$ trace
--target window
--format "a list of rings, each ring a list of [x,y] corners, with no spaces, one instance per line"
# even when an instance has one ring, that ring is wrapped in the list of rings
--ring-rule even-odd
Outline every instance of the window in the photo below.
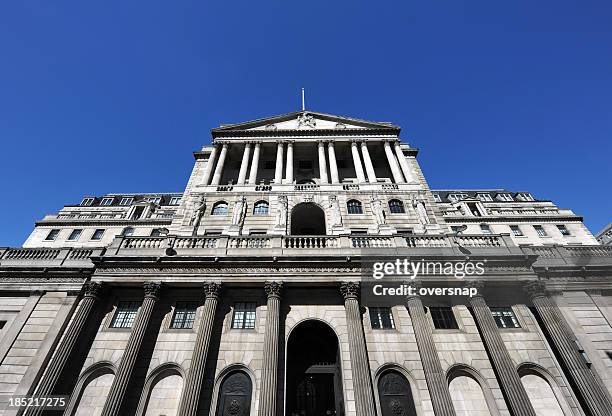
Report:
[[[468,210],[469,210],[472,215],[477,216],[482,216],[479,209],[477,204],[475,203],[467,203]]]
[[[512,309],[508,307],[493,307],[491,309],[492,315],[496,323],[498,328],[520,328],[520,325]]]
[[[492,233],[492,231],[489,225],[482,223],[484,224],[480,224],[480,228],[482,233],[486,235],[491,235]]]
[[[301,170],[312,170],[313,168],[313,162],[309,160],[302,160],[298,161],[298,169]]]
[[[181,200],[181,197],[171,197],[169,205],[179,205]]]
[[[170,328],[177,329],[189,329],[193,328],[193,324],[195,319],[196,312],[198,304],[195,302],[177,302],[175,308],[174,315],[171,322]]]
[[[156,228],[151,230],[150,236],[154,237],[158,237],[162,235],[162,230],[158,228]]]
[[[96,229],[93,234],[91,238],[91,240],[101,240],[101,239],[104,234],[105,230],[103,229]]]
[[[395,326],[391,309],[390,307],[370,307],[369,309],[371,324],[373,329],[395,329]]]
[[[463,193],[453,193],[455,194],[450,194],[449,193],[448,198],[451,202],[455,203],[459,201],[468,197],[468,195]]]
[[[253,210],[253,214],[256,215],[267,215],[269,210],[269,206],[268,202],[264,201],[259,201],[255,203]]]
[[[435,329],[459,329],[453,313],[452,308],[448,307],[430,307],[429,309],[434,325]]]
[[[518,193],[517,195],[518,199],[522,200],[523,201],[534,201],[534,199],[530,193]]]
[[[161,202],[161,197],[147,197],[145,200],[150,203],[157,204],[159,205]]]
[[[402,201],[395,199],[393,199],[389,201],[389,209],[391,213],[397,214],[401,213],[405,213],[404,205],[403,205]]]
[[[232,329],[251,329],[255,328],[256,306],[256,302],[240,302],[235,304],[233,316]]]
[[[120,200],[119,205],[126,206],[127,206],[131,205],[134,199],[133,197],[122,197]]]
[[[509,202],[513,202],[514,200],[510,194],[506,193],[500,193],[497,195],[499,200]]]
[[[228,211],[228,205],[227,203],[223,201],[219,201],[214,204],[212,210],[211,214],[214,215],[227,215]]]
[[[89,206],[93,204],[94,200],[94,198],[92,197],[87,197],[82,200],[80,205],[83,206]]]
[[[134,228],[132,227],[127,227],[123,229],[122,234],[124,236],[132,236],[134,233]]]
[[[82,233],[82,229],[73,229],[68,238],[68,241],[74,241],[78,240]]]
[[[441,198],[439,194],[433,194],[433,197],[436,202],[441,202]]]
[[[116,311],[111,323],[110,328],[131,328],[133,324],[139,308],[140,307],[140,303],[136,301],[122,301],[118,303]]]
[[[106,197],[102,199],[100,205],[104,206],[108,206],[112,205],[114,198],[110,197]]]
[[[571,234],[570,232],[565,225],[557,225],[557,227],[560,232],[563,236],[570,236]]]
[[[60,232],[60,230],[58,229],[53,229],[51,230],[50,230],[45,239],[45,241],[55,241],[57,238]]]
[[[493,200],[490,194],[480,193],[481,194],[477,194],[477,198],[482,201],[485,202],[492,202]]]
[[[510,225],[510,230],[511,228],[512,235],[518,237],[518,236],[522,236],[524,235],[522,231],[518,225]]]
[[[451,231],[456,234],[461,232],[465,231],[465,230],[464,226],[451,226]]]
[[[349,214],[363,214],[363,210],[361,202],[356,200],[349,200],[347,203],[347,209]]]
[[[547,236],[547,234],[543,227],[544,226],[538,225],[533,225],[533,227],[538,235],[538,236],[543,237]]]

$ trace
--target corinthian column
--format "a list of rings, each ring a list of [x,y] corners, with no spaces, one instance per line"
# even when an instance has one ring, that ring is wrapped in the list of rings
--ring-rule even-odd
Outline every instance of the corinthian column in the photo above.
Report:
[[[369,183],[376,183],[377,180],[372,162],[370,156],[367,144],[364,140],[361,144],[361,149],[364,162]]]
[[[251,143],[246,143],[245,146],[243,155],[240,167],[238,180],[236,184],[241,185],[245,184],[247,171],[248,167],[249,158],[250,158]]]
[[[221,287],[221,283],[209,282],[204,285],[205,302],[204,300],[202,317],[199,325],[194,352],[193,353],[190,366],[187,373],[185,385],[179,406],[178,416],[196,416],[203,383],[205,366],[209,347],[218,299]]]
[[[417,296],[411,296],[407,298],[407,306],[410,314],[420,356],[435,415],[438,416],[455,416],[455,412],[444,371],[443,371],[432,334],[428,324],[423,305],[421,299]]]
[[[68,364],[73,350],[78,342],[84,330],[95,307],[102,295],[103,291],[103,284],[96,282],[86,282],[83,287],[84,294],[81,302],[62,340],[49,363],[45,372],[36,390],[36,396],[48,396],[54,393],[59,378]],[[42,407],[32,407],[25,410],[24,415],[31,416],[40,414],[44,411]]]
[[[597,379],[578,349],[576,339],[554,301],[545,293],[543,285],[538,282],[528,287],[534,306],[541,318],[545,330],[558,351],[560,357],[568,371],[566,375],[572,380],[590,413],[594,416],[602,416],[609,415],[612,410],[612,401],[609,394],[605,388]]]
[[[282,183],[283,165],[283,146],[284,146],[283,142],[279,141],[277,145],[277,150],[275,170],[274,183],[276,184],[280,184]]]
[[[385,153],[387,157],[389,165],[391,169],[393,178],[395,183],[403,183],[404,181],[402,174],[399,168],[398,163],[388,141],[384,141],[384,147]]]
[[[277,405],[277,383],[278,361],[279,325],[280,303],[281,296],[282,282],[265,282],[265,291],[267,295],[267,308],[265,332],[261,389],[259,412],[258,416],[275,416]]]
[[[337,163],[335,153],[334,144],[333,140],[328,143],[328,151],[330,170],[331,179],[331,183],[339,183],[339,177]]]
[[[293,182],[293,142],[289,141],[287,144],[287,151],[286,172],[286,182],[290,184],[294,183]]]
[[[400,146],[399,140],[394,143],[394,149],[402,171],[407,182],[414,182],[415,180],[414,176],[409,165],[407,160]]]
[[[359,183],[366,183],[366,181],[363,169],[361,164],[361,160],[359,155],[359,151],[357,145],[357,144],[354,140],[351,144],[351,149],[354,165],[355,172]]]
[[[359,292],[359,284],[354,282],[343,282],[340,287],[340,291],[344,298],[347,321],[349,343],[356,407],[356,416],[372,416],[376,414],[373,396],[372,384],[362,323],[362,317],[358,300]]]
[[[218,145],[214,145],[213,150],[212,150],[204,170],[202,181],[202,185],[206,186],[209,182],[212,171],[215,161],[218,149]]]
[[[147,282],[143,285],[145,294],[143,302],[137,315],[128,341],[112,384],[106,401],[101,414],[103,416],[120,416],[123,403],[132,373],[155,305],[158,301],[161,288],[161,283]]]
[[[325,152],[325,147],[324,149],[325,143],[322,141],[318,141],[318,152],[319,170],[320,180],[321,184],[328,184],[327,166]]]
[[[257,142],[254,149],[253,156],[251,163],[251,164],[248,183],[251,184],[256,184],[259,161],[261,143]]]
[[[217,165],[214,172],[213,177],[211,184],[212,185],[218,185],[220,182],[222,175],[225,161],[229,145],[226,143],[224,143],[221,151]]]

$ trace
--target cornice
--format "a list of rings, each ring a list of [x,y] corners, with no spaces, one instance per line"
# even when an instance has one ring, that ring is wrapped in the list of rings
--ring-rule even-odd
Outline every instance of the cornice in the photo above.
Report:
[[[457,223],[474,222],[482,223],[483,222],[508,222],[529,221],[531,222],[536,221],[549,221],[553,222],[557,221],[566,221],[583,222],[583,217],[579,216],[498,216],[484,216],[480,217],[468,216],[443,216],[444,220],[448,223],[449,222]]]
[[[111,219],[106,220],[102,219],[79,220],[67,219],[43,220],[35,222],[35,226],[58,225],[90,226],[95,225],[165,225],[170,225],[172,222],[172,217],[167,219],[149,219],[145,220]]]
[[[287,137],[320,136],[324,137],[335,136],[369,136],[374,135],[397,136],[401,132],[399,128],[388,127],[390,128],[354,129],[309,129],[263,130],[238,130],[212,131],[213,138],[236,137]]]

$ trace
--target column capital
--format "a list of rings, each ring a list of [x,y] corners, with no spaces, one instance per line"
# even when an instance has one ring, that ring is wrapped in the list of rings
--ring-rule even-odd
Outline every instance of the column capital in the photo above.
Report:
[[[155,299],[159,298],[160,292],[161,292],[162,284],[161,282],[146,282],[143,284],[143,288],[145,293],[145,298],[149,297],[150,298],[155,298]]]
[[[264,289],[268,298],[277,297],[275,298],[280,298],[282,289],[283,283],[278,281],[267,281],[264,285]]]
[[[355,145],[356,146],[358,144],[363,142],[363,140],[361,139],[354,138],[350,139],[350,141],[351,145]]]
[[[105,289],[104,284],[100,282],[87,281],[83,286],[83,292],[85,297],[95,298],[98,299],[102,297],[104,293]]]
[[[211,298],[215,298],[216,300],[219,296],[221,291],[222,285],[220,282],[206,282],[203,286],[204,294],[206,299]]]
[[[405,296],[406,301],[408,301],[415,298],[420,300],[422,298],[419,294],[419,289],[423,286],[423,282],[419,280],[408,280],[410,281],[402,282],[414,288],[415,288],[414,294],[409,294]]]
[[[532,282],[526,283],[524,289],[527,294],[533,299],[539,297],[544,297],[547,295],[547,291],[545,285],[542,281],[534,281]]]
[[[352,298],[354,299],[358,299],[359,297],[360,290],[360,286],[358,282],[342,282],[340,286],[340,291],[345,300]]]

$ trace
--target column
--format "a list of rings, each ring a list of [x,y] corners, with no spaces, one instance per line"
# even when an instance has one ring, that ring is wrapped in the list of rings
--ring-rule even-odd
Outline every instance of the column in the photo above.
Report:
[[[147,282],[143,285],[145,294],[143,302],[137,315],[127,344],[124,350],[120,363],[109,392],[108,396],[101,414],[103,416],[120,416],[121,409],[140,349],[155,305],[159,297],[161,287],[161,283],[151,282]]]
[[[229,145],[226,143],[224,143],[221,151],[217,165],[214,172],[213,177],[211,184],[212,185],[219,185],[223,171],[225,161],[227,153],[228,147]]]
[[[202,185],[206,186],[207,185],[209,184],[210,178],[215,161],[218,150],[218,146],[215,144],[213,144],[213,150],[212,150],[205,168],[202,181]]]
[[[356,175],[359,183],[366,183],[366,181],[361,163],[361,162],[358,149],[357,144],[354,140],[352,143],[351,141],[351,149]]]
[[[351,365],[352,369],[354,391],[356,406],[356,416],[372,416],[376,414],[373,396],[372,384],[362,323],[362,317],[358,300],[359,292],[359,284],[355,282],[343,282],[340,287],[340,291],[344,298],[347,322]]]
[[[246,143],[244,149],[244,151],[240,167],[238,180],[237,183],[239,185],[244,185],[246,181],[246,177],[248,166],[249,159],[250,157],[251,143]]]
[[[284,145],[282,141],[279,141],[277,145],[277,150],[276,161],[275,172],[274,183],[277,184],[281,184],[282,182],[283,166],[283,147]]]
[[[293,182],[293,142],[289,141],[288,143],[287,141],[287,152],[286,177],[286,183],[292,184]]]
[[[388,141],[384,141],[384,148],[388,161],[389,165],[391,169],[395,184],[396,183],[403,183],[404,181],[397,162]]]
[[[86,282],[83,287],[84,294],[80,304],[71,322],[47,367],[47,369],[40,381],[36,390],[36,396],[48,396],[54,393],[58,380],[66,367],[69,363],[74,347],[79,341],[82,333],[88,323],[93,310],[103,294],[103,284],[96,282]],[[43,412],[43,408],[27,408],[23,415],[29,416],[38,415]]]
[[[445,374],[442,368],[430,327],[427,320],[422,302],[419,296],[411,296],[407,298],[407,307],[409,311],[425,376],[433,407],[434,412],[436,416],[454,416],[456,415],[450,394]]]
[[[509,354],[490,310],[480,292],[477,295],[470,298],[470,304],[482,338],[498,377],[498,381],[505,394],[505,397],[511,414],[517,416],[536,416],[535,412],[518,374],[515,366]]]
[[[566,322],[556,303],[545,293],[543,284],[535,282],[527,287],[531,295],[533,304],[550,339],[559,353],[559,357],[567,369],[566,375],[572,380],[589,411],[592,416],[602,416],[609,415],[612,408],[612,399],[607,391],[587,364],[576,344],[576,338]]]
[[[412,172],[408,162],[400,146],[400,142],[395,140],[394,144],[394,148],[396,156],[399,161],[399,164],[406,180],[406,182],[414,182],[415,178]]]
[[[318,141],[318,152],[319,170],[320,180],[321,184],[328,184],[327,166],[325,152],[325,147],[324,149],[325,143],[322,141]]]
[[[364,140],[361,144],[361,149],[364,162],[367,174],[368,180],[371,183],[376,183],[377,181],[376,175],[374,169],[369,153],[367,146],[367,144]]]
[[[334,146],[334,142],[330,141],[328,144],[328,152],[330,168],[331,182],[332,183],[339,183],[339,177],[336,159]]]
[[[267,308],[265,330],[263,365],[262,372],[261,391],[258,416],[275,416],[277,408],[277,388],[278,358],[280,302],[281,296],[282,282],[266,282],[264,287],[267,297]]]
[[[198,330],[195,347],[192,357],[190,367],[187,372],[184,389],[179,407],[178,416],[196,416],[203,383],[207,354],[210,344],[216,309],[221,288],[221,284],[216,282],[209,282],[204,284],[204,302],[202,315]]]
[[[254,151],[249,174],[249,178],[248,183],[251,184],[256,184],[258,167],[259,163],[260,149],[261,143],[257,142],[255,145]]]

